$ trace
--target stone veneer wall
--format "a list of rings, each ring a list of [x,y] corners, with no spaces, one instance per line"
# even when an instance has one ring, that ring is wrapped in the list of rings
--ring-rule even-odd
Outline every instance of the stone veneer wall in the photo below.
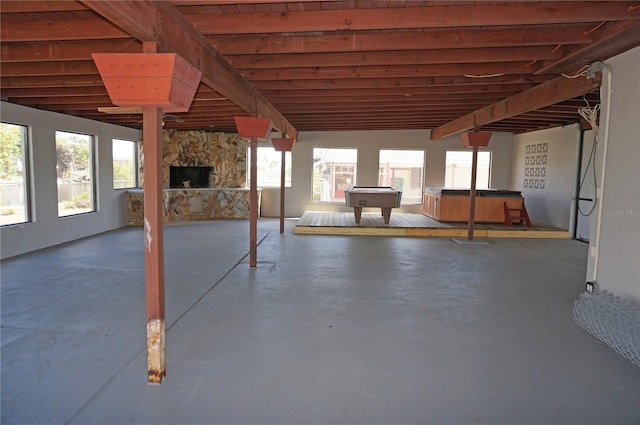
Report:
[[[163,194],[163,222],[178,221],[205,220],[227,218],[238,218],[249,219],[250,196],[248,189],[164,189]],[[131,190],[127,192],[128,225],[142,226],[144,222],[144,195],[142,190]],[[258,190],[258,212],[260,208],[261,192]]]
[[[237,135],[217,132],[164,130],[162,135],[163,155],[163,190],[164,222],[174,221],[203,220],[222,218],[249,218],[249,191],[246,187],[246,160],[247,143]],[[193,166],[212,167],[209,182],[209,188],[197,189],[170,189],[170,166]],[[144,218],[143,203],[143,190],[128,190],[127,195],[128,225],[143,225]],[[144,142],[140,141],[140,165],[139,174],[140,187],[143,188]],[[258,201],[260,206],[260,192],[258,192]]]
[[[246,152],[247,142],[243,140],[236,134],[230,134],[218,132],[163,130],[163,188],[169,188],[169,166],[194,166],[213,167],[210,175],[209,186],[213,188],[245,188],[247,179],[246,172]],[[143,187],[144,150],[142,141],[140,145],[140,187]]]

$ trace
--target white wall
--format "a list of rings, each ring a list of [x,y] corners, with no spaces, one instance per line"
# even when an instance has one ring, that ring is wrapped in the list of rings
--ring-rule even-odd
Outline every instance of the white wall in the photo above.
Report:
[[[125,191],[112,189],[112,138],[116,138],[138,141],[141,133],[137,130],[65,115],[28,108],[2,101],[0,105],[1,121],[28,126],[31,158],[31,192],[32,222],[18,225],[4,226],[0,229],[0,258],[6,258],[20,254],[118,228],[126,225],[126,208]],[[56,130],[76,132],[95,136],[97,175],[97,212],[58,218],[57,199],[55,134]]]
[[[640,46],[606,61],[601,91],[602,109],[600,124],[600,139],[597,146],[598,176],[598,188],[602,193],[596,215],[592,219],[587,280],[596,280],[600,287],[622,297],[640,301]],[[610,121],[606,121],[610,108]]]
[[[325,132],[300,132],[292,151],[292,187],[285,190],[285,209],[287,217],[299,217],[306,211],[351,211],[341,203],[320,203],[311,201],[312,186],[313,148],[358,148],[357,184],[363,186],[376,186],[378,182],[378,162],[379,150],[388,149],[426,150],[425,185],[437,187],[444,185],[446,150],[465,150],[460,135],[436,141],[430,141],[430,130],[404,130],[402,131],[347,131]],[[511,167],[513,135],[509,133],[494,133],[487,149],[492,152],[492,167],[491,186],[495,188],[508,189],[511,183]],[[267,217],[279,217],[279,188],[264,188],[262,194],[261,215]],[[422,205],[404,205],[397,212],[421,213]]]
[[[569,229],[573,220],[573,205],[575,193],[579,134],[579,126],[575,124],[570,126],[548,129],[514,136],[512,183],[512,189],[522,191],[525,201],[525,205],[532,221],[565,229]],[[524,188],[525,172],[525,158],[527,145],[535,145],[547,142],[548,148],[544,189]]]

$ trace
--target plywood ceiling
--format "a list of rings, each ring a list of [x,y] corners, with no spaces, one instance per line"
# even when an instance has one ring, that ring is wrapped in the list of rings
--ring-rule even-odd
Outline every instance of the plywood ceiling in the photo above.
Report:
[[[566,74],[573,75],[584,66],[640,45],[640,1],[373,1],[234,1],[192,0],[165,2],[1,1],[1,35],[0,94],[4,100],[18,104],[138,128],[142,115],[134,113],[111,115],[97,110],[112,105],[90,54],[102,52],[142,52],[142,41],[157,41],[161,51],[176,51],[203,69],[203,79],[189,112],[165,118],[165,128],[235,131],[233,115],[269,115],[287,132],[299,131],[436,128],[479,109]],[[578,122],[577,107],[599,101],[597,90],[582,97],[566,100],[483,126],[481,130],[521,132]]]

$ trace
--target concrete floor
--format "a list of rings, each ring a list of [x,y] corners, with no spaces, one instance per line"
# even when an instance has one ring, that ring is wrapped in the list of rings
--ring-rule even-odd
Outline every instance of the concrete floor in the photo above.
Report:
[[[287,221],[287,233],[279,235],[277,220],[259,220],[258,268],[248,268],[248,221],[238,220],[172,225],[165,227],[167,316],[167,380],[161,385],[146,384],[143,246],[141,228],[128,228],[2,261],[1,407],[2,424],[71,423],[263,424],[324,423],[377,424],[424,423],[485,423],[640,424],[640,369],[574,324],[571,308],[584,286],[587,245],[571,240],[533,240],[497,239],[484,246],[459,245],[448,239],[293,235],[294,221]]]

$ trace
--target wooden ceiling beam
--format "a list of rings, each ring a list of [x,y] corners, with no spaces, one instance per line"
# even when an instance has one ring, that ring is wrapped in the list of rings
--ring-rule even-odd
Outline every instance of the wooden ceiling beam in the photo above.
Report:
[[[426,102],[461,101],[461,102],[477,100],[484,101],[488,104],[495,100],[502,99],[512,94],[518,93],[518,91],[506,91],[502,92],[473,94],[461,93],[446,94],[430,93],[420,93],[405,95],[401,93],[394,94],[377,94],[373,93],[353,94],[347,93],[343,95],[339,92],[332,96],[317,96],[313,95],[307,96],[269,96],[273,103],[285,106],[289,104],[303,105],[306,103],[312,104],[325,103],[346,103],[359,104],[373,102],[387,103],[394,102],[407,102],[411,103]]]
[[[477,129],[485,125],[567,100],[593,91],[600,87],[601,79],[601,74],[597,74],[596,78],[591,79],[583,78],[570,79],[563,77],[559,77],[546,83],[541,84],[533,88],[490,105],[463,116],[446,124],[436,128],[432,132],[432,139],[436,140],[470,130]]]
[[[310,112],[329,109],[347,111],[355,109],[376,109],[385,108],[390,110],[397,109],[404,109],[408,113],[415,109],[421,109],[428,108],[435,109],[442,108],[473,111],[472,110],[483,107],[504,98],[503,96],[495,96],[494,98],[483,100],[463,100],[457,101],[453,100],[445,101],[402,100],[398,98],[387,100],[382,100],[372,99],[356,101],[348,99],[339,99],[335,101],[314,102],[313,99],[309,99],[305,102],[287,102],[277,103],[285,115],[292,113],[303,112],[307,113]]]
[[[318,0],[214,0],[213,2],[210,0],[175,0],[171,2],[176,6],[207,6],[212,5],[212,3],[219,5],[229,4],[233,5],[238,4],[247,4],[249,5],[254,4],[275,3],[273,4],[285,3],[289,3],[296,2],[294,3],[313,2],[318,2]]]
[[[529,62],[533,60],[559,60],[563,53],[559,50],[554,51],[555,46],[537,46],[535,47],[514,47],[490,48],[422,50],[371,52],[319,53],[292,54],[240,55],[226,56],[230,63],[239,70],[260,69],[319,67],[328,64],[340,64],[340,66],[378,66],[434,64],[508,62]]]
[[[106,106],[111,105],[111,101],[106,91],[101,95],[88,95],[81,97],[73,97],[71,100],[67,97],[34,97],[24,98],[19,102],[24,105],[43,104],[55,105],[64,104],[90,104],[94,103],[101,106]]]
[[[561,59],[544,64],[535,74],[564,73],[569,73],[577,70],[585,65],[590,64],[598,60],[604,60],[608,58],[640,45],[640,21],[632,21],[630,22],[621,22],[613,23],[602,30],[594,42],[584,46],[567,48]]]
[[[72,11],[81,11],[87,9],[83,5],[76,1],[62,0],[44,0],[38,1],[34,0],[12,1],[5,1],[2,2],[1,9],[1,13],[34,13],[49,12]]]
[[[34,21],[18,22],[4,21],[0,29],[0,36],[4,42],[27,42],[55,40],[85,40],[129,38],[129,35],[113,25],[109,22],[99,19],[79,19],[75,20],[50,20],[46,21],[40,20]]]
[[[375,103],[390,107],[396,105],[440,105],[445,103],[452,104],[464,104],[470,102],[480,102],[486,105],[509,96],[504,93],[496,93],[494,94],[484,94],[476,96],[442,95],[444,96],[422,95],[418,94],[410,96],[395,95],[378,96],[372,95],[367,97],[355,96],[344,96],[324,97],[320,98],[312,96],[306,97],[297,97],[293,98],[285,97],[272,98],[273,102],[281,107],[286,108],[291,104],[291,107],[300,108],[324,105],[338,106],[347,104],[354,106],[359,105],[366,106],[364,105]],[[516,91],[512,92],[505,92],[512,94],[519,92]]]
[[[177,53],[188,62],[202,71],[203,82],[237,104],[251,115],[267,117],[271,119],[274,127],[292,137],[296,137],[296,130],[280,112],[272,105],[235,69],[229,64],[193,26],[189,24],[171,4],[160,2],[121,2],[83,1],[84,4],[123,30],[142,41],[153,41],[157,43],[161,51],[171,51]]]
[[[37,87],[15,88],[2,88],[2,97],[11,98],[45,97],[54,97],[58,98],[73,97],[77,97],[108,94],[106,90],[103,86],[98,86],[94,87]]]
[[[6,63],[16,62],[66,61],[71,60],[92,60],[91,53],[139,53],[143,50],[140,42],[130,38],[126,40],[116,41],[112,40],[108,41],[66,42],[30,43],[4,43],[0,44],[0,49],[3,67]]]
[[[103,82],[99,75],[86,75],[62,76],[54,77],[46,76],[12,77],[4,77],[0,78],[0,89],[9,88],[17,89],[20,88],[34,88],[57,87],[84,87],[103,86]]]
[[[282,107],[282,112],[289,116],[292,114],[308,114],[326,111],[350,111],[355,109],[361,111],[369,111],[400,110],[409,114],[415,111],[422,111],[429,110],[433,111],[444,110],[472,110],[487,105],[487,103],[482,101],[463,101],[457,102],[453,101],[443,101],[439,102],[398,102],[395,104],[371,102],[358,103],[327,103],[315,104],[311,103],[305,104],[300,104]]]
[[[238,70],[247,78],[252,81],[273,80],[335,79],[364,78],[415,77],[418,76],[432,77],[441,76],[455,76],[487,74],[522,74],[529,70],[532,74],[538,67],[534,64],[527,67],[528,62],[511,62],[507,63],[465,64],[413,65],[354,67],[336,67],[336,66],[281,69],[253,70]]]
[[[332,80],[294,80],[252,81],[253,85],[262,92],[269,90],[288,90],[296,92],[302,90],[352,89],[357,88],[401,88],[420,87],[445,88],[464,91],[468,88],[472,91],[474,87],[481,87],[487,85],[498,86],[538,84],[549,80],[550,76],[542,75],[506,74],[506,75],[487,78],[477,78],[457,76],[420,77],[365,79],[356,78]]]
[[[395,96],[402,95],[409,97],[416,95],[426,95],[430,94],[435,95],[465,95],[477,97],[479,95],[486,94],[505,93],[523,91],[531,88],[533,84],[490,85],[484,86],[464,86],[460,87],[452,86],[424,87],[397,87],[399,88],[385,87],[379,88],[373,83],[370,88],[354,88],[332,89],[316,90],[318,89],[282,90],[272,90],[262,89],[261,92],[272,101],[279,97],[326,97],[375,96],[384,95]]]
[[[94,74],[99,75],[96,65],[93,61],[87,60],[85,61],[66,61],[44,62],[15,62],[2,64],[0,68],[0,76],[5,77],[34,76],[48,76],[81,75]]]
[[[279,33],[288,32],[366,30],[422,28],[483,27],[511,25],[529,25],[596,22],[636,19],[640,16],[640,10],[632,8],[637,2],[614,2],[568,1],[564,2],[537,2],[494,4],[439,5],[423,7],[389,8],[380,13],[380,9],[328,10],[299,12],[239,13],[189,15],[185,18],[203,34]]]
[[[578,24],[565,26],[538,26],[526,28],[492,29],[459,29],[436,31],[427,31],[374,33],[355,32],[334,34],[284,35],[274,34],[267,37],[253,34],[247,35],[220,35],[207,37],[223,55],[255,54],[318,53],[341,52],[365,52],[399,50],[445,49],[527,46],[565,45],[586,44],[592,41],[591,37],[585,33],[592,28],[592,24]]]

